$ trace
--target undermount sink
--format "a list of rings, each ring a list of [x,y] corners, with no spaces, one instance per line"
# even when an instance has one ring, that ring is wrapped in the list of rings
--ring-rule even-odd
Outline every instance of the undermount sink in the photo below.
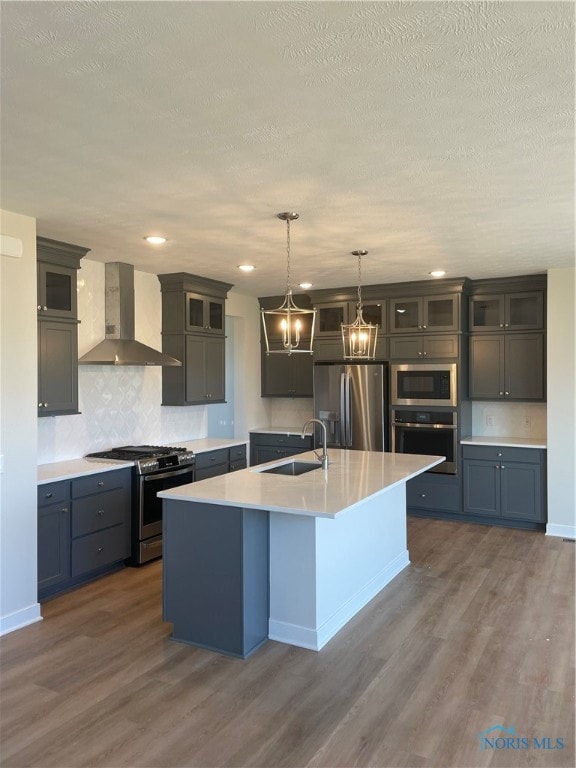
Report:
[[[288,462],[257,471],[264,473],[280,474],[282,475],[297,476],[318,469],[322,466],[320,462],[302,461],[290,461]]]

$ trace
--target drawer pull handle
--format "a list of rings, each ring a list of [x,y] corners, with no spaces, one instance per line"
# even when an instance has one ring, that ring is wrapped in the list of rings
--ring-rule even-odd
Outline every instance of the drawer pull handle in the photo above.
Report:
[[[502,457],[503,454],[500,452],[498,452],[497,455],[498,458]]]
[[[98,509],[97,515],[101,517],[102,515],[103,517],[104,512],[103,508],[102,510],[101,508],[99,511]]]
[[[99,552],[104,552],[104,547],[98,547],[98,552],[101,553]]]
[[[68,512],[68,508],[65,507],[61,509],[61,513],[63,514]]]
[[[503,470],[505,469],[505,465],[501,465],[500,469]]]
[[[426,498],[426,493],[421,493],[420,496],[422,498]]]
[[[48,499],[53,497],[53,493],[51,492],[45,494],[45,498],[47,498]]]
[[[100,481],[97,483],[98,487],[103,487],[104,485],[104,481]]]

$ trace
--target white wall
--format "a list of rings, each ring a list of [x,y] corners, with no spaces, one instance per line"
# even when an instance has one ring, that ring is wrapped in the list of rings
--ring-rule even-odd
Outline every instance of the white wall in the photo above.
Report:
[[[575,482],[576,468],[576,411],[575,407],[576,385],[576,290],[575,269],[553,269],[548,272],[547,352],[548,428],[548,517],[547,534],[576,538],[576,486]]]
[[[22,258],[0,257],[0,452],[3,456],[3,472],[0,477],[0,635],[40,619],[40,607],[37,601],[37,510],[36,473],[37,415],[36,243],[36,219],[0,210],[0,233],[23,240]]]

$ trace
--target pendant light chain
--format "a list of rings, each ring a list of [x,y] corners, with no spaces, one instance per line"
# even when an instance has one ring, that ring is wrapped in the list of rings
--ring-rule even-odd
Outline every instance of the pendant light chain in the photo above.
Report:
[[[290,273],[290,219],[288,218],[286,219],[287,227],[287,274],[286,291],[287,295],[291,290]]]
[[[358,309],[362,309],[361,285],[361,256],[362,255],[358,254],[358,305]]]

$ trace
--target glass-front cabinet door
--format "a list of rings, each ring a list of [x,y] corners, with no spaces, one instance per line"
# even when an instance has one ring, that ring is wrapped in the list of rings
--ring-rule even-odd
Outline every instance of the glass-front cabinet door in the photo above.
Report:
[[[504,327],[504,294],[491,296],[487,295],[481,295],[471,298],[470,303],[470,323],[471,329],[492,330],[497,330]]]
[[[506,294],[505,328],[515,330],[533,330],[543,328],[543,306],[544,304],[542,292],[527,293]]]
[[[412,299],[390,299],[390,333],[412,332],[420,330],[422,307],[422,299],[416,298]]]
[[[185,297],[186,303],[186,330],[194,332],[202,331],[220,333],[224,333],[224,300],[204,296],[188,292]]]
[[[40,316],[68,318],[75,318],[77,314],[77,295],[76,286],[77,270],[38,261],[37,268],[37,280],[38,312]]]
[[[458,314],[459,305],[457,296],[448,295],[444,296],[427,297],[423,299],[423,315],[422,330],[433,332],[458,330],[459,327]]]
[[[317,305],[317,314],[315,336],[341,334],[341,324],[349,322],[348,310],[349,306],[349,302],[335,302]]]

